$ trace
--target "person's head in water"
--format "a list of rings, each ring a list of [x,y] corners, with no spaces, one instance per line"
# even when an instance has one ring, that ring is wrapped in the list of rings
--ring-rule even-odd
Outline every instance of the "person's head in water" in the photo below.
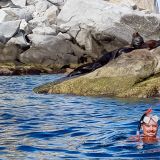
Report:
[[[157,115],[151,115],[152,109],[148,109],[142,116],[139,122],[138,128],[137,131],[137,135],[139,135],[139,132],[141,128],[143,132],[143,136],[146,137],[156,137],[158,129],[158,119],[159,119]]]
[[[142,122],[141,127],[143,131],[143,136],[150,137],[156,137],[158,129],[158,116],[154,115],[155,116],[151,115],[146,115],[148,116],[145,116]]]

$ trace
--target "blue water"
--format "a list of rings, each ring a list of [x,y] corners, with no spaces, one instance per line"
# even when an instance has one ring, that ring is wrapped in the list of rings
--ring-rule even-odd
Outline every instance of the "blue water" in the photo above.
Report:
[[[36,94],[31,90],[35,87],[41,84],[55,80],[63,76],[64,75],[42,75],[40,76],[28,76],[0,77],[0,160],[48,160],[63,159],[67,160],[74,159],[76,160],[81,159],[140,159],[148,158],[153,159],[160,159],[160,144],[144,144],[143,149],[137,149],[135,142],[129,142],[127,138],[136,134],[137,122],[142,114],[148,107],[153,106],[154,112],[160,115],[160,110],[159,99],[147,99],[143,100],[127,99],[122,99],[99,97],[86,97],[67,95],[50,95]]]

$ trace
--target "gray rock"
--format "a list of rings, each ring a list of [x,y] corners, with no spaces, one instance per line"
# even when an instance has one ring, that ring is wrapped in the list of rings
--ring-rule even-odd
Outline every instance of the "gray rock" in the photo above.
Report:
[[[33,47],[32,47],[28,50],[20,55],[20,61],[24,63],[38,63],[47,65],[51,65],[51,64],[63,66],[63,65],[71,63],[78,63],[78,58],[74,53],[74,51],[70,42],[63,39],[64,38],[54,36],[46,35],[47,36],[42,35],[37,35],[33,36],[32,34],[33,37],[31,38]],[[37,38],[36,40],[37,36],[39,37],[37,41]],[[43,38],[43,39],[41,38],[42,36]]]
[[[21,51],[18,46],[11,44],[13,45],[4,45],[6,46],[2,45],[0,47],[0,62],[4,62],[8,61],[12,62],[16,60],[21,52]]]
[[[0,12],[0,23],[8,21],[12,21],[17,20],[19,19],[17,15],[12,12],[8,12],[6,9],[1,9]]]
[[[98,69],[91,73],[82,76],[60,81],[56,83],[50,83],[50,85],[44,85],[39,87],[34,90],[39,93],[54,93],[69,94],[73,94],[87,96],[107,96],[130,97],[150,97],[156,95],[159,90],[159,78],[153,77],[147,80],[145,80],[154,74],[154,70],[158,63],[155,63],[155,59],[153,55],[147,50],[141,49],[143,50],[135,50],[129,53],[125,54],[110,62],[106,65]]]
[[[0,6],[3,8],[10,7],[15,8],[19,7],[18,8],[21,6],[17,6],[14,4],[13,3],[11,0],[1,0],[0,2]]]
[[[22,47],[20,48],[26,48],[30,46],[30,43],[28,43],[23,32],[20,31],[20,32],[10,39],[7,43],[9,45],[13,44],[17,44],[18,45]]]
[[[37,0],[28,0],[26,1],[27,5],[34,5],[39,1]]]
[[[158,13],[159,11],[158,3],[157,0],[107,0],[108,2],[113,3],[120,5],[124,5],[131,6],[133,9],[144,10],[147,12],[151,12]]]
[[[155,59],[155,62],[156,66],[154,70],[154,74],[160,73],[160,47],[157,48],[151,51],[152,55]]]
[[[24,20],[28,21],[32,19],[32,11],[28,8],[21,9],[19,8],[4,8],[6,9],[1,9],[0,11],[0,15],[1,19],[0,17],[0,22],[11,21],[22,19],[26,19]]]
[[[56,19],[58,12],[58,8],[50,3],[46,1],[42,1],[42,0],[37,3],[36,2],[35,12],[33,14],[33,19],[30,21],[29,22],[30,27],[33,29],[37,27],[52,27],[53,24],[56,24]]]
[[[12,37],[18,32],[21,21],[22,20],[17,20],[15,21],[11,21],[0,23],[0,37],[2,37],[2,36],[6,38],[6,39],[10,39]]]
[[[119,76],[126,77],[136,77],[139,79],[144,79],[154,74],[155,67],[158,65],[155,63],[155,59],[151,53],[151,52],[145,49],[137,50],[135,50],[129,53],[123,54],[114,60],[109,62],[108,64],[87,75],[87,77],[93,78],[108,77],[121,77]]]
[[[120,21],[121,23],[126,25],[130,28],[132,28],[136,31],[140,33],[144,38],[145,40],[152,39],[159,39],[160,37],[158,33],[159,31],[160,22],[160,18],[159,14],[150,14],[136,13],[136,12],[132,14],[127,14],[123,16],[122,16]]]
[[[54,6],[49,7],[44,14],[44,18],[45,16],[48,20],[50,25],[55,24],[56,24],[56,22],[57,16],[59,12],[57,7],[53,5]]]
[[[133,9],[132,5],[123,5],[106,2],[102,0],[67,0],[63,8],[57,18],[57,23],[59,27],[61,32],[67,33],[72,36],[72,37],[81,48],[85,48],[88,52],[96,54],[96,55],[100,55],[101,50],[105,48],[108,51],[130,44],[133,32],[138,31],[143,37],[144,35],[145,40],[153,38],[155,39],[159,39],[159,28],[160,20],[159,15],[155,14],[146,14],[143,12],[138,11]]]
[[[66,37],[61,35],[63,35],[64,34],[59,34],[58,36],[34,34],[30,34],[32,35],[29,35],[29,39],[32,41],[32,47],[28,50],[20,55],[20,61],[24,63],[41,63],[45,65],[57,65],[62,66],[68,64],[77,64],[80,57],[84,55],[82,54],[85,54],[85,51],[80,49],[79,47],[66,40]]]
[[[52,6],[52,4],[46,0],[39,0],[35,5],[35,16],[43,16],[47,9]]]
[[[32,30],[33,34],[44,35],[56,35],[56,29],[54,29],[50,27],[37,27]]]
[[[11,13],[9,14],[14,14],[20,19],[24,19],[28,22],[30,20],[34,18],[32,16],[33,10],[34,9],[27,7],[22,9],[16,8],[14,8],[6,10],[6,12],[10,13],[9,12]]]
[[[26,5],[26,0],[11,0],[13,4],[14,4],[21,7],[25,7]]]
[[[0,43],[5,44],[6,43],[8,39],[2,35],[0,35]]]

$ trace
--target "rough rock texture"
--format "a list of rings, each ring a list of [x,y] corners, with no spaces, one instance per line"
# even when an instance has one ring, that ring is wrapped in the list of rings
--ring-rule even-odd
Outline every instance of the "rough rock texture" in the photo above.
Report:
[[[26,0],[11,0],[13,4],[18,5],[16,6],[24,7],[26,4]]]
[[[59,64],[62,68],[64,64],[69,66],[73,64],[78,65],[81,63],[90,62],[102,56],[102,50],[110,51],[130,44],[133,32],[137,31],[146,39],[158,39],[160,31],[160,16],[157,14],[146,14],[151,12],[155,12],[155,8],[157,4],[153,4],[153,0],[141,0],[141,3],[137,0],[69,0],[0,0],[0,42],[6,45],[8,49],[8,45],[15,44],[19,46],[23,53],[18,57],[17,61],[24,63],[40,63],[53,66]],[[148,2],[142,7],[142,1]]]
[[[18,32],[21,21],[22,20],[17,20],[15,21],[10,21],[4,22],[0,24],[0,38],[2,36],[6,38],[6,39],[10,39],[12,37]],[[6,29],[7,27],[7,31]]]
[[[20,48],[19,47],[15,45],[11,45],[5,46],[1,44],[0,47],[0,61],[2,62],[11,61],[15,61],[18,57],[21,52]]]
[[[44,40],[41,38],[45,36],[35,35],[32,40],[32,42],[38,42],[37,38],[39,37],[39,43],[34,43],[34,47],[32,47],[28,50],[20,55],[20,61],[24,63],[30,63],[28,62],[35,63],[36,63],[48,65],[55,64],[56,66],[59,65],[63,66],[64,65],[72,63],[78,63],[78,59],[77,57],[82,55],[82,53],[77,50],[75,50],[75,48],[72,43],[68,41],[61,37],[46,35]],[[36,40],[33,39],[35,38]]]
[[[135,2],[139,9],[147,10],[148,11],[152,12],[159,13],[159,9],[158,5],[157,0],[132,0]]]
[[[110,62],[105,66],[96,70],[93,72],[86,75],[71,79],[63,81],[59,83],[53,83],[45,85],[35,89],[35,92],[40,93],[65,93],[81,95],[92,95],[96,96],[103,95],[107,96],[128,97],[145,97],[154,96],[158,94],[159,90],[157,89],[160,80],[159,76],[153,76],[157,70],[160,62],[158,60],[159,54],[155,58],[155,54],[160,52],[160,48],[156,48],[152,53],[146,50],[136,50],[126,54],[124,54],[115,60]],[[149,77],[154,77],[152,78],[148,80]],[[153,82],[157,82],[158,80],[158,84]]]
[[[160,19],[157,14],[146,14],[142,12],[135,10],[135,12],[131,6],[115,4],[100,0],[68,0],[60,13],[57,18],[57,23],[60,27],[60,31],[63,32],[68,33],[76,42],[81,47],[95,55],[99,56],[102,49],[104,48],[108,51],[127,45],[131,42],[131,36],[133,32],[138,31],[146,39],[159,39]]]
[[[135,9],[139,8],[137,9],[141,10],[146,10],[148,12],[152,12],[157,13],[159,12],[159,8],[158,5],[157,0],[107,0],[105,1],[109,1],[109,2],[118,4],[131,6]]]

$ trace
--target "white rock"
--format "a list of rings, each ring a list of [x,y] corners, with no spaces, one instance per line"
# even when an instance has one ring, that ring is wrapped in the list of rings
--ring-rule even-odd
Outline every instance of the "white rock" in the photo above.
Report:
[[[29,34],[28,37],[32,43],[33,46],[39,46],[40,47],[42,45],[47,45],[48,41],[52,39],[53,39],[54,36],[50,35],[46,35],[34,34]]]
[[[141,9],[151,11],[149,12],[159,13],[159,9],[157,0],[132,0],[137,4],[138,8],[140,8]]]
[[[13,5],[13,3],[9,0],[1,0],[0,2],[0,6],[3,7],[7,7],[8,5],[8,7]]]
[[[25,38],[23,33],[21,32],[19,33],[15,36],[10,39],[7,43],[8,44],[18,44],[23,47],[29,46],[31,44],[27,43],[27,42]]]
[[[0,23],[0,36],[4,36],[6,38],[10,39],[12,37],[18,32],[21,21],[22,20],[17,20],[15,21],[11,21]]]
[[[20,29],[26,31],[24,32],[28,32],[28,23],[24,20],[26,19],[22,19],[20,26]]]
[[[34,18],[31,20],[29,22],[30,25],[33,29],[37,27],[50,27],[54,24],[56,24],[56,19],[58,10],[56,6],[53,5],[49,7],[45,2],[46,6],[47,7],[43,7],[45,8],[39,15],[36,11],[33,16]]]
[[[36,3],[35,8],[36,12],[33,14],[36,16],[43,16],[47,9],[53,5],[46,0],[40,0]]]
[[[119,4],[129,5],[133,7],[136,6],[141,10],[144,10],[152,12],[157,13],[159,12],[159,8],[158,5],[157,0],[108,0],[109,2]]]
[[[26,1],[27,5],[34,5],[39,1],[37,0],[28,0]]]
[[[61,37],[67,40],[71,40],[71,36],[69,34],[65,33],[63,33],[59,32],[57,36],[60,37]]]
[[[56,29],[54,29],[50,27],[37,27],[32,30],[33,34],[46,35],[56,35]]]
[[[58,8],[57,7],[53,5],[54,6],[49,7],[44,14],[44,18],[45,16],[48,20],[50,24],[51,25],[56,23],[56,21],[58,13]]]
[[[24,20],[28,21],[32,19],[32,10],[27,7],[25,8],[20,9],[22,8],[9,8],[1,9],[9,16],[5,16],[7,17],[6,20],[10,21],[18,19],[26,19]]]
[[[66,32],[72,36],[80,46],[85,48],[90,52],[92,52],[94,47],[93,41],[96,40],[109,51],[118,48],[128,45],[131,41],[132,36],[133,32],[138,31],[143,36],[147,39],[151,38],[158,39],[159,35],[158,33],[160,21],[160,16],[156,14],[145,14],[142,12],[132,9],[131,5],[133,5],[132,3],[129,5],[125,5],[115,4],[101,0],[68,0],[63,7],[57,18],[57,23],[59,27],[61,32]]]
[[[11,19],[15,20],[18,18],[16,17],[10,16],[10,15],[6,13],[2,8],[0,11],[0,23],[11,20],[13,20]]]
[[[25,7],[26,5],[26,0],[11,0],[13,4],[14,4],[18,6]]]
[[[96,25],[98,29],[99,28],[106,28],[109,26],[111,26],[111,23],[115,22],[119,22],[122,16],[127,13],[130,14],[132,13],[132,10],[128,7],[125,6],[120,8],[119,6],[114,4],[108,3],[102,0],[79,0],[73,1],[75,0],[68,0],[64,6],[62,10],[59,15],[58,14],[57,21],[58,25],[67,26],[71,26],[76,25],[82,23],[89,25],[87,26],[92,26]]]

